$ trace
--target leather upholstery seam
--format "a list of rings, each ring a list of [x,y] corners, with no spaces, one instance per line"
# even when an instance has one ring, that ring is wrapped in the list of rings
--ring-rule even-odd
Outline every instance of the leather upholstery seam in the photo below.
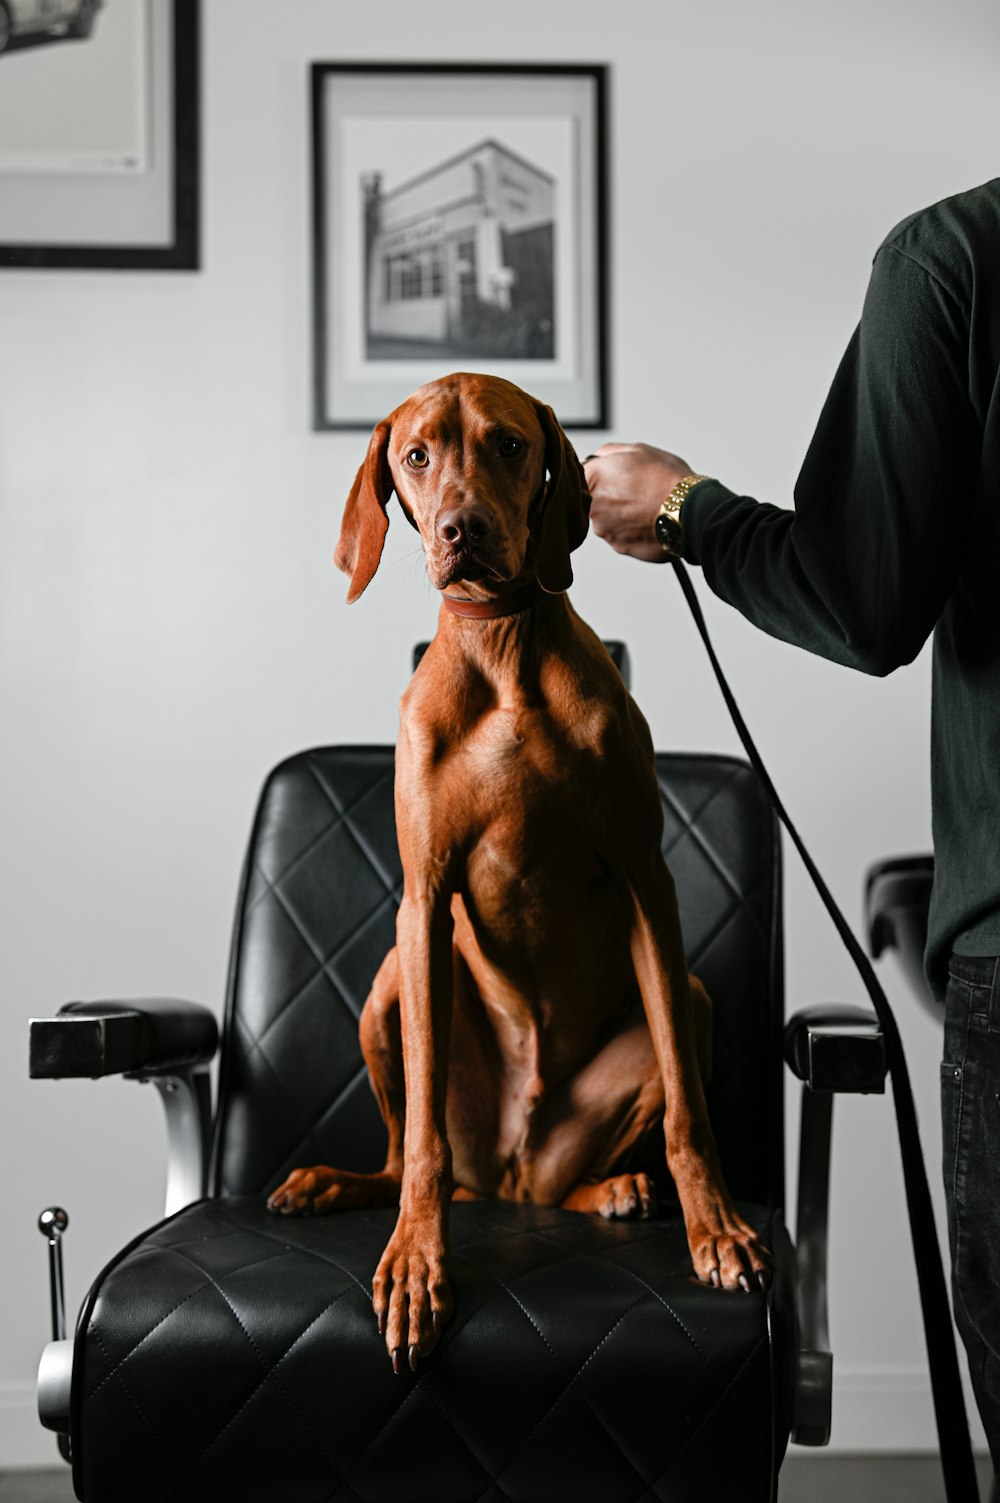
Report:
[[[253,864],[266,889],[255,897],[247,912],[251,914],[269,893],[279,905],[313,956],[319,968],[281,1007],[269,1021],[259,1037],[263,1038],[319,975],[325,976],[334,987],[343,1006],[357,1020],[338,980],[328,968],[341,950],[357,936],[358,932],[376,916],[387,901],[398,907],[396,888],[350,820],[350,811],[381,788],[386,776],[382,774],[361,796],[345,807],[340,806],[312,763],[306,761],[305,768],[335,814],[335,819],[310,841],[279,874],[272,878],[267,875],[258,858]],[[359,921],[329,955],[324,957],[314,944],[281,890],[281,886],[315,848],[339,827],[344,829],[383,888],[384,894],[365,917]]]
[[[423,1379],[419,1378],[411,1386],[403,1399],[386,1419],[377,1432],[371,1439],[357,1458],[349,1474],[354,1476],[369,1453],[390,1426],[402,1412],[413,1397],[421,1388]]]
[[[390,874],[382,869],[382,864],[376,858],[368,847],[368,842],[363,839],[350,821],[350,811],[355,809],[367,799],[381,789],[381,785],[388,778],[394,789],[394,758],[389,770],[385,772],[348,806],[340,809],[332,790],[327,785],[314,762],[310,761],[305,764],[311,776],[331,805],[339,814],[359,848],[389,893],[394,893],[396,884],[392,882]]]
[[[338,1091],[336,1097],[325,1105],[319,1116],[313,1118],[304,1130],[300,1130],[294,1143],[277,1161],[282,1164],[295,1157],[310,1135],[317,1131],[326,1118],[339,1107],[345,1095],[356,1088],[358,1083],[368,1072],[363,1061]],[[250,1034],[243,1019],[237,1018],[239,1023],[252,1050],[256,1051],[271,1073],[286,1098],[293,1101],[295,1095],[285,1084],[255,1036]]]
[[[350,811],[379,791],[387,776],[385,771],[359,796],[345,806],[341,806],[330,788],[325,784],[314,763],[307,757],[303,763],[303,769],[313,780],[326,800],[333,817],[302,849],[298,850],[285,867],[273,877],[268,876],[258,859],[253,864],[268,889],[273,889],[288,878],[317,845],[340,827],[346,827],[359,849],[373,867],[378,878],[388,890],[392,890],[383,871],[374,861],[350,821]],[[256,896],[246,911],[251,914],[265,894],[261,893]]]
[[[689,833],[733,894],[742,902],[743,894],[739,884],[700,832],[699,824],[708,808],[727,792],[739,774],[735,770],[726,782],[713,789],[708,799],[691,815],[679,804],[669,788],[657,778],[662,799],[669,807],[683,827],[682,833]],[[673,840],[664,852],[665,860],[678,840]]]
[[[160,1434],[124,1379],[119,1375],[117,1381],[121,1389],[147,1429],[153,1436],[163,1451],[168,1455],[174,1454],[174,1448]],[[208,1503],[213,1503],[210,1495],[188,1472],[186,1466],[180,1465],[180,1475],[190,1482]],[[90,1332],[105,1356],[109,1356],[105,1345],[96,1329],[91,1325]],[[123,1363],[119,1363],[108,1377],[118,1374]],[[172,1488],[170,1493],[162,1502],[167,1503],[169,1498],[176,1488]]]
[[[251,1032],[246,1021],[237,1011],[234,1017],[234,1024],[240,1030],[249,1049],[256,1052],[259,1056],[262,1063],[272,1075],[283,1097],[287,1099],[292,1099],[294,1094],[285,1083],[277,1072],[274,1065],[260,1046],[258,1040]],[[226,1195],[226,1186],[222,1185],[222,1194]],[[311,1125],[310,1130],[315,1126],[315,1122]]]
[[[443,1407],[432,1386],[425,1381],[425,1373],[421,1373],[404,1399],[388,1417],[356,1460],[351,1469],[351,1476],[355,1475],[372,1448],[377,1444],[415,1393],[419,1390],[433,1403],[442,1417],[476,1464],[489,1478],[489,1485],[495,1487],[501,1494],[506,1503],[511,1503],[507,1495],[496,1480],[490,1476],[490,1470],[475,1453],[460,1428]],[[330,1494],[324,1503],[328,1503],[334,1495]],[[350,1482],[345,1478],[349,1487]]]
[[[186,1295],[149,1328],[139,1342],[133,1344],[128,1351],[101,1380],[98,1384],[83,1400],[84,1409],[101,1390],[119,1371],[132,1356],[140,1349],[159,1327],[189,1300],[209,1286],[207,1280]],[[86,1333],[95,1339],[103,1352],[108,1355],[94,1320],[92,1317]]]
[[[329,982],[336,992],[338,999],[356,1025],[358,1019],[337,977],[329,968],[347,945],[356,941],[361,931],[379,915],[388,902],[398,908],[394,895],[382,896],[369,913],[356,923],[352,929],[325,958],[312,945],[305,930],[281,895],[274,889],[271,894],[304,942],[311,951],[318,967],[291,995],[283,1001],[278,1011],[270,1018],[257,1038],[261,1042],[286,1013],[315,982],[321,975]]]
[[[324,1122],[333,1113],[339,1109],[344,1098],[351,1092],[355,1090],[360,1082],[367,1078],[367,1068],[363,1062],[338,1091],[336,1097],[326,1106],[321,1115],[313,1119],[306,1131],[300,1135],[293,1147],[284,1157],[285,1161],[299,1157],[300,1147],[304,1151],[305,1141],[314,1133],[321,1130]]]
[[[738,778],[740,771],[740,765],[734,765],[729,768],[729,774],[725,781],[717,784],[711,788],[707,798],[689,814],[682,807],[677,801],[674,795],[667,793],[666,797],[671,806],[685,824],[692,824],[699,819],[718,797],[725,793]],[[659,763],[657,759],[657,777],[659,783]],[[665,786],[661,783],[661,789]]]
[[[749,917],[762,935],[764,930],[754,917],[744,901],[732,903],[711,929],[686,956],[690,968],[698,965],[700,961],[735,917],[744,912]],[[746,894],[749,898],[757,889],[756,887]],[[758,880],[758,887],[763,883],[764,877]]]
[[[371,1290],[349,1269],[335,1259],[325,1256],[314,1249],[302,1246],[285,1243],[281,1243],[282,1251],[292,1251],[303,1256],[312,1258],[328,1267],[336,1268],[344,1277],[349,1279],[370,1301],[372,1297]],[[278,1241],[276,1235],[267,1231],[254,1228],[254,1235],[273,1243]]]
[[[84,1407],[99,1393],[101,1389],[135,1353],[139,1350],[158,1328],[189,1300],[209,1287],[212,1281],[209,1275],[191,1258],[174,1245],[150,1244],[135,1251],[134,1260],[146,1253],[160,1255],[167,1254],[179,1257],[199,1271],[204,1281],[170,1309],[143,1335],[142,1339],[131,1346],[128,1353],[117,1362],[112,1370],[108,1372],[94,1390],[83,1399]],[[253,1259],[235,1269],[229,1271],[229,1276],[271,1260],[281,1254],[275,1253],[263,1258]],[[104,1350],[96,1324],[92,1316],[88,1329]]]
[[[762,1344],[767,1343],[767,1334],[766,1330],[761,1333],[750,1352],[746,1356],[722,1392],[672,1457],[665,1468],[654,1481],[654,1483],[663,1479],[695,1438],[708,1422],[734,1386],[739,1381],[747,1367],[755,1357]]]
[[[607,1265],[618,1273],[624,1273],[641,1285],[652,1297],[656,1299],[673,1318],[702,1360],[708,1360],[707,1356],[668,1301],[651,1285],[633,1270],[625,1267],[604,1254],[588,1252],[586,1256]],[[529,1234],[558,1247],[562,1246],[559,1241],[549,1233],[541,1231],[533,1231]],[[655,1242],[654,1238],[647,1236],[646,1242]],[[633,1242],[631,1246],[642,1245]]]
[[[498,1493],[505,1503],[511,1503],[509,1496],[496,1478],[492,1477],[490,1467],[479,1458],[463,1432],[441,1403],[440,1397],[436,1394],[432,1385],[426,1384],[424,1390],[427,1395],[434,1403],[439,1413],[459,1438],[473,1459],[489,1479],[489,1485]]]
[[[594,1417],[612,1444],[647,1489],[650,1483],[612,1435],[600,1415],[587,1398],[576,1386],[580,1376],[631,1311],[647,1297],[641,1293],[621,1313],[575,1373],[571,1373],[560,1393],[529,1432],[518,1444],[502,1466],[494,1482],[499,1487],[499,1479],[510,1467],[515,1458],[531,1441],[572,1388],[576,1390],[576,1395]],[[531,1314],[505,1282],[494,1275],[497,1283],[518,1307],[541,1339],[561,1376],[565,1376],[565,1369]]]
[[[287,900],[278,889],[273,888],[272,896],[311,954],[318,967],[305,984],[283,1003],[279,1011],[269,1021],[260,1036],[262,1040],[306,988],[314,982],[319,975],[324,975],[335,989],[343,1005],[357,1023],[357,1018],[349,1004],[338,981],[328,970],[328,966],[339,952],[378,911],[388,900],[383,896],[371,911],[327,958],[320,952]]]
[[[195,1465],[204,1459],[266,1383],[271,1380],[333,1470],[339,1472],[336,1462],[313,1432],[310,1423],[276,1375],[276,1370],[295,1348],[304,1336],[321,1317],[351,1291],[347,1288],[343,1289],[318,1312],[287,1347],[277,1362],[269,1364],[223,1289],[211,1275],[206,1275],[211,1286],[215,1289],[249,1343],[265,1371],[246,1399],[191,1464]],[[189,1255],[180,1253],[193,1267],[199,1267]]]
[[[310,839],[306,845],[297,850],[286,866],[278,873],[272,877],[267,874],[259,858],[255,859],[253,867],[264,885],[262,890],[257,893],[246,910],[248,914],[252,914],[266,897],[268,893],[287,880],[319,844],[342,825],[344,817],[334,810],[334,818]]]
[[[734,912],[745,911],[761,937],[767,938],[766,927],[758,918],[751,906],[751,901],[768,878],[768,873],[762,874],[750,889],[740,885],[728,869],[719,859],[714,848],[705,838],[698,825],[706,810],[738,780],[741,771],[746,770],[743,763],[731,773],[726,783],[713,790],[708,799],[691,814],[680,805],[661,778],[657,767],[657,779],[661,797],[682,827],[680,832],[663,850],[664,859],[668,861],[671,851],[686,834],[691,836],[702,856],[737,901],[735,908],[731,908],[700,947],[703,952],[729,920]]]
[[[359,1495],[351,1486],[345,1477],[341,1476],[333,1491],[325,1495],[318,1503],[333,1503],[333,1499],[343,1499],[344,1488],[351,1499],[355,1503],[364,1503]]]

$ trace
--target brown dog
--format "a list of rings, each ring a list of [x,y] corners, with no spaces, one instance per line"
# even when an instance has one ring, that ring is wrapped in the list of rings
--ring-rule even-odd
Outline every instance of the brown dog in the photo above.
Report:
[[[382,964],[361,1018],[361,1043],[388,1134],[387,1164],[379,1174],[355,1174],[323,1166],[294,1170],[269,1199],[270,1209],[288,1213],[399,1203],[399,1219],[373,1280],[373,1304],[396,1371],[406,1351],[411,1368],[431,1349],[452,1308],[447,1271],[449,1199],[493,1196],[620,1217],[650,1214],[654,1187],[637,1165],[662,1130],[697,1275],[729,1289],[764,1282],[770,1256],[735,1210],[723,1182],[705,1104],[698,1044],[708,1036],[708,999],[686,971],[673,883],[661,854],[662,813],[649,730],[600,641],[574,612],[564,593],[571,582],[570,553],[587,534],[588,501],[582,468],[551,411],[505,380],[461,373],[424,386],[376,428],[347,503],[335,561],[351,576],[349,602],[357,599],[377,571],[392,490],[422,538],[430,581],[444,594],[438,630],[402,699],[396,767],[396,821],[405,882],[394,948]]]

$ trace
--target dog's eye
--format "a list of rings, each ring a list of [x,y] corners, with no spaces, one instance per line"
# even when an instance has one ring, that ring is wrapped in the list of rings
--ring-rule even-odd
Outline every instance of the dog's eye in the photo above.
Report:
[[[506,436],[500,440],[500,451],[503,456],[507,457],[511,457],[519,453],[522,447],[520,440],[510,436]]]
[[[407,462],[412,468],[419,469],[425,469],[429,464],[429,456],[426,451],[420,448],[414,448],[407,456]]]

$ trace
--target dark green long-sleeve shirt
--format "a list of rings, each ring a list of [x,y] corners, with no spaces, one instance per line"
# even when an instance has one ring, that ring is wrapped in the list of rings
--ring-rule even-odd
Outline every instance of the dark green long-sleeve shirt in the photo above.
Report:
[[[891,232],[876,254],[862,316],[837,373],[795,487],[795,511],[756,502],[711,479],[693,489],[683,507],[683,557],[701,565],[711,588],[768,633],[848,666],[881,676],[912,660],[934,631],[931,769],[935,872],[927,956],[928,975],[937,994],[943,993],[947,954],[1000,955],[1000,178],[913,215]]]

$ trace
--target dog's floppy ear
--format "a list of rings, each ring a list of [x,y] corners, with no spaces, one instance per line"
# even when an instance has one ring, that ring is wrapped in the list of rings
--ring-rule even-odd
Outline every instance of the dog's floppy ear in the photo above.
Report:
[[[561,593],[568,589],[573,579],[569,556],[583,541],[588,531],[590,499],[583,468],[551,408],[536,401],[535,408],[545,436],[545,464],[549,477],[542,501],[537,537],[536,574],[542,589],[549,593]]]
[[[334,556],[336,566],[351,576],[347,602],[353,604],[370,582],[379,564],[388,527],[387,504],[394,488],[388,461],[388,449],[391,427],[389,420],[383,420],[373,431],[365,459],[359,469],[345,506],[340,535]]]

